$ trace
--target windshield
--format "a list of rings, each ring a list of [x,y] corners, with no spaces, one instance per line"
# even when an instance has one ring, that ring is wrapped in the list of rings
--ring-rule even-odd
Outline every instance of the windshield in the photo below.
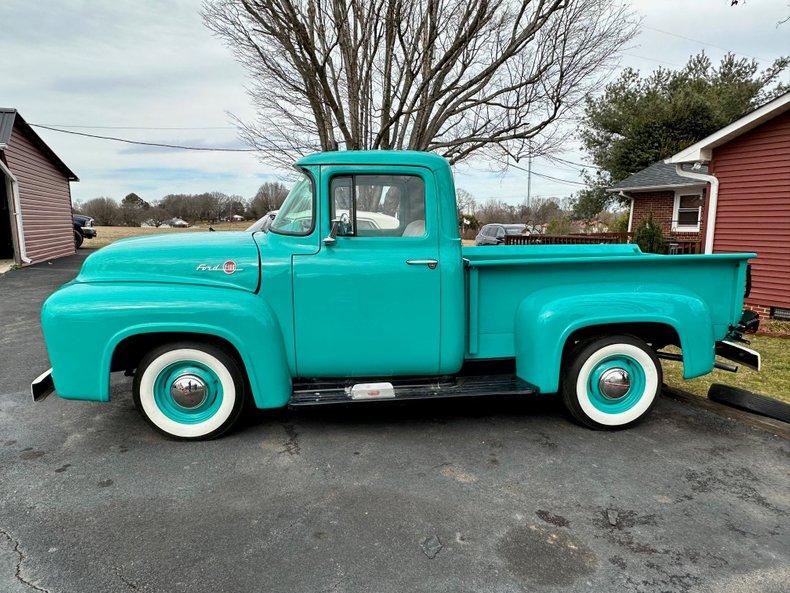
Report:
[[[300,178],[289,192],[271,225],[270,230],[282,234],[305,235],[309,233],[313,227],[314,209],[313,190],[310,177],[303,172]]]

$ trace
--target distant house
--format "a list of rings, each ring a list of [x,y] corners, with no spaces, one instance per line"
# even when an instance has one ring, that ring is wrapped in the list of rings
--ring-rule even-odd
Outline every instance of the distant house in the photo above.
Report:
[[[73,254],[75,250],[70,181],[79,181],[77,177],[53,151],[42,140],[15,109],[0,108],[0,259],[9,259],[20,265],[35,263]]]
[[[609,231],[608,225],[603,221],[596,219],[585,219],[587,220],[572,221],[571,226],[571,232],[574,233],[588,234],[605,233]]]
[[[160,226],[167,228],[173,227],[178,228],[185,228],[189,227],[189,223],[182,219],[177,217],[172,218],[167,220]]]
[[[658,162],[630,176],[609,188],[608,191],[630,199],[630,206],[628,232],[634,231],[645,218],[652,216],[661,225],[665,235],[686,242],[699,242],[706,182],[696,179],[691,179],[678,175],[673,164]],[[707,167],[702,167],[701,172],[707,172]]]
[[[790,93],[786,93],[662,162],[656,163],[612,186],[608,191],[630,199],[629,231],[633,231],[644,218],[652,214],[673,241],[695,241],[698,253],[757,252],[758,258],[753,262],[752,289],[746,305],[764,316],[790,320]]]

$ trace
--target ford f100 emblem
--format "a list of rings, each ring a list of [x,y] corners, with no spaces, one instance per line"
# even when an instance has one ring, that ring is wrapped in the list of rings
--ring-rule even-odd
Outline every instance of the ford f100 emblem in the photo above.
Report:
[[[219,264],[211,265],[202,263],[197,265],[196,270],[199,271],[221,271],[226,274],[230,275],[238,271],[242,271],[242,268],[239,268],[234,260],[226,260],[223,264]]]

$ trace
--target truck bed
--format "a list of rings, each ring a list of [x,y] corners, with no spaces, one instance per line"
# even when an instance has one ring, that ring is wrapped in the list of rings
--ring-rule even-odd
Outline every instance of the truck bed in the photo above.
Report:
[[[463,247],[462,252],[466,269],[467,299],[467,359],[505,358],[516,356],[514,335],[517,309],[531,302],[537,307],[533,315],[553,315],[552,303],[598,295],[598,303],[610,292],[616,300],[620,295],[656,293],[658,299],[671,299],[672,295],[699,297],[709,310],[716,341],[722,339],[730,326],[740,318],[743,299],[739,286],[743,286],[746,270],[746,261],[755,254],[670,255],[643,254],[636,244],[617,245],[554,245]],[[618,304],[614,299],[611,308],[616,309]],[[722,295],[733,295],[728,299],[722,299]]]

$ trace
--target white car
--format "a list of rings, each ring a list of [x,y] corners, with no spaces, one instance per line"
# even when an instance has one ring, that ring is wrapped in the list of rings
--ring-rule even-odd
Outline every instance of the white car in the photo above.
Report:
[[[357,211],[357,225],[359,229],[381,229],[385,230],[398,229],[400,226],[400,221],[396,218],[379,212]],[[269,229],[279,210],[275,210],[268,213],[259,219],[245,230],[248,232],[268,232]],[[309,221],[312,214],[305,212],[304,220]],[[348,214],[348,210],[338,210],[337,215]],[[295,220],[301,219],[298,215]]]
[[[248,232],[268,232],[269,228],[276,217],[279,211],[280,210],[274,210],[267,213],[262,217],[256,221],[250,226],[245,230]]]

